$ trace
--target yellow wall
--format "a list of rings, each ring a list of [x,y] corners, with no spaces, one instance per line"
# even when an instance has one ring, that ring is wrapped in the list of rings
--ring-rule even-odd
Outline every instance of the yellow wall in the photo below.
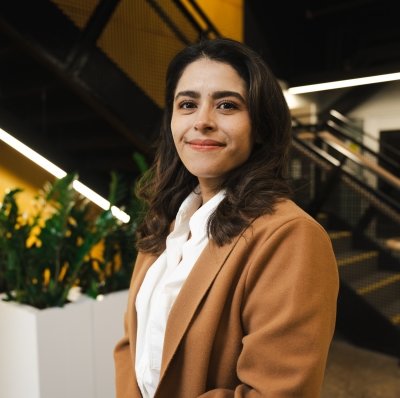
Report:
[[[2,200],[7,189],[22,188],[24,191],[18,195],[18,203],[22,211],[31,212],[33,198],[37,194],[39,189],[43,186],[46,181],[53,181],[54,177],[0,140],[0,203]]]
[[[235,39],[239,41],[243,41],[243,23],[244,13],[243,6],[244,8],[243,0],[197,0],[197,3],[222,35],[229,38]]]

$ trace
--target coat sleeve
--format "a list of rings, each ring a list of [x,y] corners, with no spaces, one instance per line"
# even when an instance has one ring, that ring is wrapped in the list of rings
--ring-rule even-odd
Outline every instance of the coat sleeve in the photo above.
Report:
[[[246,278],[246,285],[242,308],[242,322],[244,331],[243,346],[237,365],[237,376],[241,383],[235,390],[215,389],[202,394],[201,398],[256,397],[281,398],[297,397],[306,398],[318,398],[320,394],[328,352],[335,326],[338,285],[338,271],[330,240],[321,226],[310,219],[302,218],[287,222],[257,246]]]
[[[139,272],[143,264],[143,254],[139,252],[135,264],[131,280],[129,291],[128,305],[124,320],[124,336],[116,345],[114,349],[115,384],[116,388],[116,398],[140,398],[141,396],[136,380],[134,365],[134,361],[131,344],[129,337],[129,326],[133,327],[132,324],[132,313],[135,309],[129,305],[134,305],[133,300],[135,293],[134,285]]]
[[[130,345],[129,340],[127,336],[127,316],[125,313],[125,319],[124,323],[125,333],[124,337],[118,342],[114,350],[114,354],[115,374],[116,397],[121,398],[131,398],[130,392],[135,390],[134,382],[135,382],[133,366],[133,362],[130,350]]]

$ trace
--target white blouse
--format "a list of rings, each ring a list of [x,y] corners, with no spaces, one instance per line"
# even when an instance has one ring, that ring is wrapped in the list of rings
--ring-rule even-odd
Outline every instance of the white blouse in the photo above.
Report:
[[[138,385],[144,398],[153,398],[159,381],[165,331],[169,313],[184,283],[198,258],[208,242],[207,229],[207,223],[210,216],[225,196],[225,192],[221,191],[201,206],[202,200],[200,195],[193,192],[186,198],[178,210],[173,231],[168,236],[166,242],[166,249],[148,270],[136,298],[137,324],[137,338],[135,368]]]

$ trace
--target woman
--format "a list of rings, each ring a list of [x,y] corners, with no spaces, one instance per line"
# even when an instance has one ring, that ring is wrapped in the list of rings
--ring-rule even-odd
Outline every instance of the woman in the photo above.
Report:
[[[155,163],[141,190],[150,207],[138,233],[138,255],[132,279],[125,323],[126,335],[115,348],[117,398],[154,397],[163,398],[226,397],[319,397],[328,350],[334,329],[338,283],[337,269],[329,238],[321,226],[288,199],[289,189],[285,177],[290,139],[290,114],[278,83],[260,57],[243,44],[227,39],[215,39],[190,46],[175,56],[167,70],[166,105]]]

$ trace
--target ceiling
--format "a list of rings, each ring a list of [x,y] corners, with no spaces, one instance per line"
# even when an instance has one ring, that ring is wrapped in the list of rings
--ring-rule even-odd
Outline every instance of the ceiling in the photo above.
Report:
[[[291,86],[400,71],[400,28],[398,8],[399,1],[377,0],[298,0],[294,1],[282,0],[276,1],[250,0],[245,2],[246,12],[246,41],[262,53],[278,78],[285,81]]]

